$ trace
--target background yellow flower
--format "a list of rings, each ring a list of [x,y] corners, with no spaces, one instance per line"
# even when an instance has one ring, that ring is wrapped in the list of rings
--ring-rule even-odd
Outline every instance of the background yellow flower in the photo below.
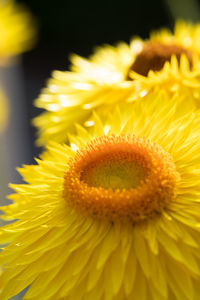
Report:
[[[0,47],[0,65],[8,63],[9,59],[12,57],[30,49],[35,41],[35,26],[33,26],[33,20],[31,16],[27,10],[23,6],[15,4],[13,0],[1,0],[0,5],[0,34],[1,38]]]
[[[36,106],[46,110],[32,121],[38,130],[38,136],[37,145],[45,145],[50,140],[54,140],[58,142],[65,142],[67,139],[67,132],[72,131],[74,122],[85,124],[87,126],[92,126],[91,111],[95,109],[106,116],[109,111],[111,111],[116,103],[126,103],[133,102],[138,97],[142,98],[156,89],[165,89],[172,97],[175,93],[186,95],[199,106],[200,94],[200,61],[195,47],[188,47],[184,40],[176,35],[169,39],[165,39],[165,34],[153,34],[148,41],[143,41],[139,38],[134,38],[129,45],[124,43],[120,43],[115,47],[107,45],[97,48],[95,52],[89,59],[85,59],[77,55],[72,55],[71,60],[72,64],[71,71],[54,71],[52,77],[48,82],[47,87],[43,89],[41,94],[35,103]],[[198,25],[196,25],[196,37],[198,34]]]
[[[200,34],[200,23],[194,23],[187,21],[181,20],[177,20],[175,24],[173,32],[166,28],[163,28],[159,30],[153,31],[151,32],[150,36],[150,40],[153,42],[158,42],[166,44],[175,44],[183,47],[193,52],[200,54],[200,42],[199,38]]]
[[[77,124],[77,135],[70,135],[70,146],[52,143],[35,166],[26,166],[19,170],[27,184],[11,185],[17,193],[9,197],[15,201],[12,205],[3,208],[6,214],[3,219],[17,221],[2,228],[0,238],[2,243],[8,243],[0,254],[0,262],[5,267],[0,277],[1,299],[5,300],[16,294],[29,285],[29,289],[23,299],[46,299],[129,300],[135,299],[146,300],[198,300],[200,276],[199,246],[200,240],[199,231],[200,225],[199,202],[200,173],[199,144],[200,114],[191,107],[186,107],[184,100],[170,102],[167,94],[162,93],[156,98],[151,95],[143,101],[137,100],[132,111],[129,106],[122,114],[118,108],[109,115],[105,123],[94,113],[95,125],[90,133]],[[156,197],[161,193],[162,197]]]
[[[200,76],[199,69],[200,65],[199,56],[199,43],[200,25],[182,21],[176,21],[173,33],[167,28],[151,32],[149,40],[143,45],[143,50],[138,55],[133,63],[129,76],[134,80],[138,81],[140,88],[147,92],[157,87],[166,89],[171,93],[181,92],[181,93],[189,95],[189,97],[194,99],[199,108],[200,92]]]

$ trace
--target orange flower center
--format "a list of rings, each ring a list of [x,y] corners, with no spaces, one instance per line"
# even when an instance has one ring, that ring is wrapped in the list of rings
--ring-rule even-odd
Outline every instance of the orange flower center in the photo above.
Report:
[[[153,216],[161,212],[172,200],[175,196],[176,192],[176,188],[179,176],[177,172],[171,156],[167,153],[158,145],[153,143],[146,139],[134,136],[121,135],[121,136],[111,135],[113,136],[104,136],[94,140],[82,150],[78,151],[73,159],[69,162],[69,168],[64,177],[64,184],[63,195],[68,204],[79,211],[99,218],[107,218],[111,220],[122,219],[128,219],[137,222]]]
[[[156,71],[160,71],[163,67],[166,61],[170,61],[172,55],[175,55],[180,64],[180,60],[181,54],[185,54],[189,61],[191,67],[192,65],[192,53],[189,51],[180,46],[173,44],[169,45],[167,44],[157,43],[153,43],[147,42],[149,43],[146,43],[143,49],[137,56],[134,62],[129,71],[132,70],[144,76],[147,76],[149,71],[151,70]]]

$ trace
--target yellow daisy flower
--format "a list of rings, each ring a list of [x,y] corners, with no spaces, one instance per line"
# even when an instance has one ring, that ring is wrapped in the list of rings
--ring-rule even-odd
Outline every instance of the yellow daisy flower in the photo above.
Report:
[[[195,52],[200,55],[200,38],[199,40],[200,32],[200,23],[195,24],[193,23],[187,22],[183,20],[177,20],[175,24],[173,33],[169,29],[165,28],[151,32],[150,36],[150,40],[153,42],[157,42],[167,44],[174,44],[179,45],[190,51]]]
[[[127,103],[132,102],[139,97],[143,98],[155,89],[166,89],[170,95],[177,93],[185,94],[199,105],[200,93],[200,61],[195,47],[188,48],[188,44],[181,37],[176,39],[176,35],[171,39],[163,39],[164,34],[154,34],[146,42],[138,38],[134,38],[129,45],[125,43],[121,43],[114,47],[107,45],[96,49],[95,53],[88,60],[76,55],[71,56],[72,65],[70,71],[54,71],[52,77],[48,82],[47,86],[36,101],[36,106],[46,111],[40,115],[34,120],[34,124],[38,129],[38,145],[45,145],[50,139],[59,142],[66,142],[68,132],[72,130],[74,121],[88,126],[92,126],[94,121],[91,118],[91,112],[94,108],[102,115],[107,115],[108,111],[112,111],[114,104],[122,102]]]
[[[0,262],[3,266],[3,271],[0,277],[1,300],[6,300],[29,286],[28,290],[23,299],[38,300],[87,300],[199,300],[200,266],[199,246],[200,242],[200,220],[199,205],[200,183],[199,133],[200,127],[200,113],[184,105],[190,103],[184,100],[170,103],[167,95],[161,93],[157,98],[150,96],[142,101],[136,101],[132,111],[129,106],[122,114],[118,108],[109,115],[105,123],[94,113],[95,125],[90,132],[77,124],[77,135],[70,135],[70,146],[53,143],[37,162],[37,165],[26,166],[19,170],[27,184],[11,185],[17,193],[9,197],[14,200],[14,204],[3,208],[5,214],[4,219],[17,221],[2,228],[0,237],[1,243],[8,243],[0,254]]]
[[[33,22],[29,13],[20,5],[16,5],[13,0],[1,0],[0,5],[0,34],[1,38],[0,47],[0,65],[8,62],[11,57],[19,54],[24,51],[29,50],[32,46],[35,36],[35,30],[32,23]]]
[[[156,86],[162,88],[164,88],[170,92],[179,92],[186,93],[195,99],[198,107],[199,106],[200,92],[200,88],[199,84],[200,80],[200,75],[199,70],[200,66],[199,62],[200,46],[200,24],[196,24],[188,23],[180,20],[175,23],[173,34],[169,29],[165,28],[157,31],[153,31],[150,35],[149,41],[143,46],[143,50],[138,55],[134,61],[129,74],[130,78],[139,82],[139,88],[148,91]]]

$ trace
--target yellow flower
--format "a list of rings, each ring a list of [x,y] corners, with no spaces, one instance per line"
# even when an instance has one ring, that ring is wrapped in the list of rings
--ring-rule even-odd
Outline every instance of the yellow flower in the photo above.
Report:
[[[188,48],[188,44],[180,37],[176,39],[176,35],[167,39],[164,34],[158,34],[154,33],[147,42],[135,37],[129,45],[124,43],[120,43],[115,47],[107,45],[96,49],[96,52],[91,56],[89,60],[76,55],[71,56],[72,65],[70,71],[54,71],[52,77],[49,81],[47,86],[36,101],[36,106],[46,111],[40,115],[34,120],[34,124],[38,129],[38,145],[45,145],[50,139],[59,142],[66,142],[68,132],[72,130],[74,122],[78,122],[87,126],[93,126],[93,121],[91,115],[92,108],[96,110],[102,115],[106,116],[109,111],[112,111],[114,105],[121,102],[126,103],[132,102],[139,97],[143,98],[155,89],[165,89],[171,95],[178,93],[186,95],[199,106],[200,92],[200,60],[197,54],[197,46]],[[195,41],[200,40],[197,28]]]
[[[30,14],[20,5],[14,4],[13,0],[1,0],[0,7],[0,34],[1,38],[0,47],[0,65],[7,63],[11,57],[19,54],[24,51],[29,50],[32,46],[34,40],[35,34],[35,30],[33,27],[32,20]]]
[[[136,101],[132,110],[128,105],[126,111],[115,110],[108,117],[107,121],[103,121],[94,113],[95,125],[90,132],[77,124],[77,135],[70,135],[70,146],[52,143],[43,155],[41,160],[37,159],[37,165],[23,167],[19,170],[27,184],[11,185],[17,193],[10,197],[15,203],[2,209],[5,213],[4,219],[17,221],[2,228],[0,237],[1,243],[8,243],[0,254],[0,262],[3,266],[3,271],[0,277],[1,300],[6,300],[30,285],[24,299],[59,300],[63,299],[90,300],[199,300],[200,266],[199,246],[200,242],[200,215],[199,211],[200,177],[200,146],[199,142],[200,114],[188,106],[189,101],[176,101],[170,102],[166,94],[161,93],[157,98],[151,95],[142,101]]]
[[[129,74],[130,78],[139,82],[139,89],[149,91],[155,87],[159,88],[163,88],[173,93],[176,92],[180,92],[194,98],[197,105],[199,107],[200,93],[200,74],[199,70],[200,66],[199,56],[200,52],[200,24],[195,25],[180,20],[176,22],[173,33],[168,29],[165,28],[151,33],[149,41],[144,44],[143,49],[138,55],[134,61]]]
[[[158,42],[166,44],[176,44],[181,46],[190,51],[195,52],[200,55],[200,38],[199,40],[200,32],[200,23],[195,24],[188,22],[183,21],[185,20],[178,20],[175,24],[174,28],[174,32],[171,32],[168,28],[164,28],[160,30],[154,31],[150,34],[150,40],[153,42]]]
[[[0,134],[3,131],[7,123],[8,113],[8,103],[6,98],[2,91],[0,89]]]

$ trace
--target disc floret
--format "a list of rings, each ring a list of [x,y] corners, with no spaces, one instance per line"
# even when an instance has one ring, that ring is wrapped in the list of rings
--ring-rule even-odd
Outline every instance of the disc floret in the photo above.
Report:
[[[65,175],[63,195],[69,205],[80,211],[93,216],[103,218],[107,218],[112,220],[119,219],[128,219],[137,222],[153,216],[161,212],[175,196],[176,192],[176,187],[179,177],[172,159],[170,155],[160,146],[151,142],[147,139],[135,136],[123,135],[118,136],[112,135],[110,136],[103,136],[94,140],[82,150],[78,151],[74,158],[69,162],[69,168]]]

